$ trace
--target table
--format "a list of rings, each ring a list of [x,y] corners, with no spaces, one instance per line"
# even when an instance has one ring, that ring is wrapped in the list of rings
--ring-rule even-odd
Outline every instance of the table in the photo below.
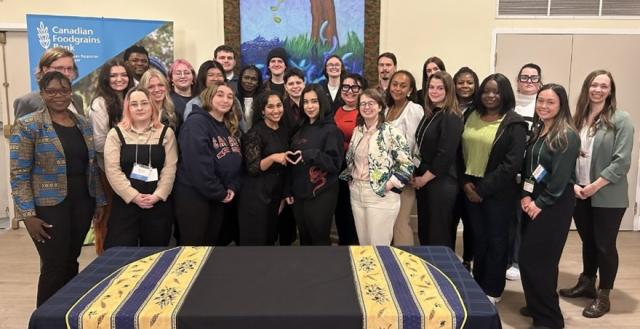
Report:
[[[184,316],[197,319],[204,314],[224,318],[215,328],[232,328],[231,321],[243,320],[247,328],[289,328],[304,321],[306,328],[337,328],[335,319],[339,319],[340,327],[349,328],[362,328],[362,313],[358,314],[360,307],[352,302],[353,291],[344,288],[344,283],[353,280],[351,271],[337,265],[333,258],[348,247],[216,247],[213,253],[217,264],[233,264],[233,269],[229,266],[220,266],[203,269],[199,276],[208,278],[205,283],[195,284],[190,294],[201,294],[215,290],[225,297],[217,302],[198,303],[194,298],[186,301],[189,311]],[[68,284],[33,313],[29,328],[66,328],[65,315],[78,299],[86,293],[95,285],[120,267],[168,248],[137,248],[121,247],[107,250]],[[467,316],[464,328],[501,328],[500,320],[495,308],[449,248],[443,247],[400,247],[402,249],[427,261],[446,274],[458,290],[467,312]],[[278,280],[285,271],[293,270],[302,273],[320,270],[314,264],[322,267],[322,274],[333,278],[325,282],[297,282],[294,278],[289,281],[291,289],[283,289],[269,284],[269,280]],[[283,269],[275,269],[268,266],[274,257],[285,260]],[[324,290],[337,291],[337,296],[329,300],[320,297]],[[300,316],[287,319],[277,317],[286,305],[286,311]],[[295,264],[302,258],[313,261],[301,268]],[[334,318],[325,318],[322,313],[330,313]],[[253,317],[248,314],[255,314],[254,323],[250,326]]]

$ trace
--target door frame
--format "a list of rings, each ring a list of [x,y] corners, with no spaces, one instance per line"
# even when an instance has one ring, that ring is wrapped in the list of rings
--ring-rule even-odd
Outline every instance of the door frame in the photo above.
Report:
[[[498,34],[532,34],[537,35],[541,34],[560,35],[587,35],[591,34],[598,35],[640,35],[640,29],[608,29],[600,28],[596,29],[586,28],[493,28],[492,32],[491,49],[489,59],[491,73],[495,73],[497,54],[497,40]],[[632,231],[640,231],[640,213],[637,208],[640,203],[640,154],[637,163],[638,169],[638,174],[636,178],[636,194],[634,202],[628,207],[634,212]]]

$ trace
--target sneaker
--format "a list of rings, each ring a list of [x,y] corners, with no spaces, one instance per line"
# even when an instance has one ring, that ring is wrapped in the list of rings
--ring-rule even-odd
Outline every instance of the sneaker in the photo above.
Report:
[[[494,305],[498,303],[502,300],[501,296],[495,297],[487,295],[487,297],[492,304]]]
[[[506,279],[511,281],[515,281],[520,280],[520,272],[519,268],[512,266],[506,272]]]

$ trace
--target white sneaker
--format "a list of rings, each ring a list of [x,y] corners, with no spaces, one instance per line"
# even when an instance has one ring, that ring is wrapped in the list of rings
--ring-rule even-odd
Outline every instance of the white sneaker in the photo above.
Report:
[[[495,297],[487,295],[487,297],[492,304],[494,305],[498,303],[502,300],[501,296],[497,297]]]
[[[520,271],[517,267],[511,266],[506,272],[506,279],[511,281],[515,281],[520,280]]]

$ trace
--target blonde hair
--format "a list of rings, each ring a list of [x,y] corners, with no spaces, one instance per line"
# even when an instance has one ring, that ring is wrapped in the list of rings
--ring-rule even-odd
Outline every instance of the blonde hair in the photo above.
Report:
[[[73,60],[75,55],[70,51],[64,48],[60,47],[54,47],[46,50],[41,57],[38,64],[35,75],[37,80],[40,80],[44,74],[44,67],[50,67],[52,63],[60,58],[69,57]],[[78,74],[78,69],[74,59],[73,63],[74,75],[74,80]]]
[[[139,85],[129,90],[124,99],[122,120],[116,125],[124,130],[131,128],[132,124],[132,116],[130,112],[130,108],[129,103],[131,94],[135,92],[140,92],[144,93],[148,100],[150,104],[152,112],[151,117],[151,126],[156,129],[162,127],[162,123],[160,121],[159,110],[156,104],[151,100],[150,96],[150,92],[145,88]]]
[[[175,111],[175,106],[169,94],[171,90],[169,83],[165,76],[161,72],[154,68],[150,68],[141,77],[139,85],[148,90],[148,87],[152,78],[156,78],[166,87],[165,96],[161,104],[155,104],[159,111],[162,108],[166,114],[169,123],[168,125],[175,130],[177,129],[178,120]]]
[[[213,109],[211,102],[217,91],[220,86],[225,86],[233,92],[232,88],[226,84],[221,82],[213,82],[210,86],[203,90],[199,96],[202,104],[202,108],[207,112],[211,112]],[[236,112],[238,111],[234,96],[233,104],[229,111],[224,114],[223,119],[224,123],[226,127],[233,136],[237,136],[239,132],[239,121]]]

